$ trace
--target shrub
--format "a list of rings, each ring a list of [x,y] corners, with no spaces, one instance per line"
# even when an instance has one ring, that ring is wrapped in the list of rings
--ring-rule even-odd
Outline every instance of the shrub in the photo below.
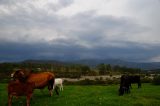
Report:
[[[144,83],[151,83],[152,81],[152,79],[148,77],[143,77],[145,78],[141,78],[141,82]]]
[[[86,78],[85,80],[81,80],[80,83],[80,85],[94,85],[94,81]]]
[[[103,79],[103,77],[98,78],[97,76],[95,79],[96,80],[92,80],[85,78],[87,79],[75,81],[69,81],[65,80],[64,83],[66,85],[106,85],[115,84],[119,84],[120,83],[118,78],[111,79],[109,78]]]
[[[103,79],[103,77],[99,77],[101,78],[98,80],[102,81]]]
[[[154,77],[152,83],[155,85],[160,85],[160,75],[158,75]]]
[[[97,81],[100,79],[97,77],[94,79]]]

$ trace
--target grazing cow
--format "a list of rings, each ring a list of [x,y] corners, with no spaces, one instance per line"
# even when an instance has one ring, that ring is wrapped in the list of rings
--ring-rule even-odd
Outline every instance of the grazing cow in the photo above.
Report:
[[[59,87],[60,91],[63,91],[63,79],[59,78],[55,78],[55,82],[53,88],[53,89],[57,87]]]
[[[8,106],[11,106],[12,102],[13,95],[14,96],[18,97],[21,96],[26,96],[26,100],[27,106],[30,106],[30,100],[32,96],[35,84],[33,83],[27,83],[29,82],[24,83],[17,81],[11,81],[10,83],[9,81],[8,88]]]
[[[125,93],[130,93],[130,81],[128,76],[126,75],[122,75],[121,78],[120,86],[119,91],[119,95],[123,95]]]
[[[38,89],[42,89],[46,87],[47,85],[48,87],[48,89],[50,93],[50,96],[52,96],[52,92],[54,83],[55,82],[55,78],[54,74],[50,72],[46,72],[34,73],[26,71],[26,70],[21,69],[19,70],[18,70],[11,74],[11,76],[14,80],[17,79],[21,82],[24,82],[35,83],[35,87],[33,88]],[[55,88],[57,95],[59,95],[57,88],[56,90]]]
[[[137,76],[135,76],[123,75],[122,74],[121,79],[119,91],[119,95],[123,95],[125,93],[130,93],[131,84],[134,83],[138,83],[138,88],[142,87],[141,86],[140,76],[135,75]]]

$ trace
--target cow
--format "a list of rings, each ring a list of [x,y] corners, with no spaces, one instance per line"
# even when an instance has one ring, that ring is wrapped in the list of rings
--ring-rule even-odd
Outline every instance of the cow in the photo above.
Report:
[[[63,91],[63,79],[59,78],[55,78],[55,82],[53,86],[53,90],[55,88],[56,90],[56,87],[59,87],[60,91]]]
[[[53,73],[49,72],[43,72],[35,73],[28,71],[27,71],[24,69],[20,69],[11,74],[12,79],[14,80],[18,79],[20,82],[24,82],[35,83],[35,85],[34,89],[42,89],[46,87],[47,85],[48,87],[49,92],[51,97],[52,95],[53,86],[55,82],[55,75]],[[58,91],[59,90],[55,89],[57,95],[59,95]]]
[[[11,106],[12,104],[12,100],[13,96],[19,97],[20,96],[26,96],[26,100],[27,106],[30,106],[30,100],[32,96],[35,85],[36,84],[27,82],[23,83],[17,80],[15,81],[10,81],[8,84],[8,106]]]
[[[130,76],[132,75],[122,75],[121,78],[119,91],[119,95],[123,95],[125,93],[130,93],[130,88],[132,88],[131,84],[134,83],[138,83],[138,88],[142,87],[141,86],[140,76],[136,75],[132,76],[134,75]]]

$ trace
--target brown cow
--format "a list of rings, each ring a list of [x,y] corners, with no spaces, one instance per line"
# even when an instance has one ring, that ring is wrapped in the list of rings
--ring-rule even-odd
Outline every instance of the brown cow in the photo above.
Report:
[[[48,87],[48,89],[50,93],[50,96],[52,96],[52,92],[54,83],[55,82],[55,78],[54,74],[50,72],[46,72],[34,73],[31,72],[29,73],[25,71],[27,70],[21,69],[19,70],[18,70],[11,74],[11,76],[14,80],[18,79],[20,82],[24,82],[35,83],[35,89],[42,89],[46,87],[47,85]],[[59,95],[58,90],[59,89],[55,89],[55,90],[57,94],[58,95]]]
[[[30,106],[30,100],[32,96],[35,85],[34,83],[28,83],[30,82],[23,83],[16,80],[17,81],[13,81],[9,82],[8,87],[8,106],[11,106],[12,102],[13,95],[14,96],[18,97],[21,96],[26,96],[26,100],[27,106]]]

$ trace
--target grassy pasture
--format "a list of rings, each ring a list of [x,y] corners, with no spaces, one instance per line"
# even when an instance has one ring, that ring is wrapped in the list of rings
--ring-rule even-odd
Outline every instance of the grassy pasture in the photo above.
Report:
[[[140,89],[137,88],[137,85],[133,85],[130,94],[126,94],[123,96],[118,96],[118,91],[119,85],[99,86],[74,86],[70,85],[64,86],[64,91],[59,93],[61,94],[58,96],[57,96],[54,91],[54,95],[51,97],[48,96],[48,90],[46,89],[42,90],[44,91],[42,92],[39,90],[35,90],[33,99],[31,102],[31,106],[160,106],[160,86],[156,86],[149,84],[142,84],[142,88]],[[6,88],[7,84],[1,84],[0,82],[0,106],[7,106],[7,92]],[[20,99],[13,98],[12,104],[14,104],[11,106],[25,106],[26,102],[25,101],[25,97],[18,98]]]

